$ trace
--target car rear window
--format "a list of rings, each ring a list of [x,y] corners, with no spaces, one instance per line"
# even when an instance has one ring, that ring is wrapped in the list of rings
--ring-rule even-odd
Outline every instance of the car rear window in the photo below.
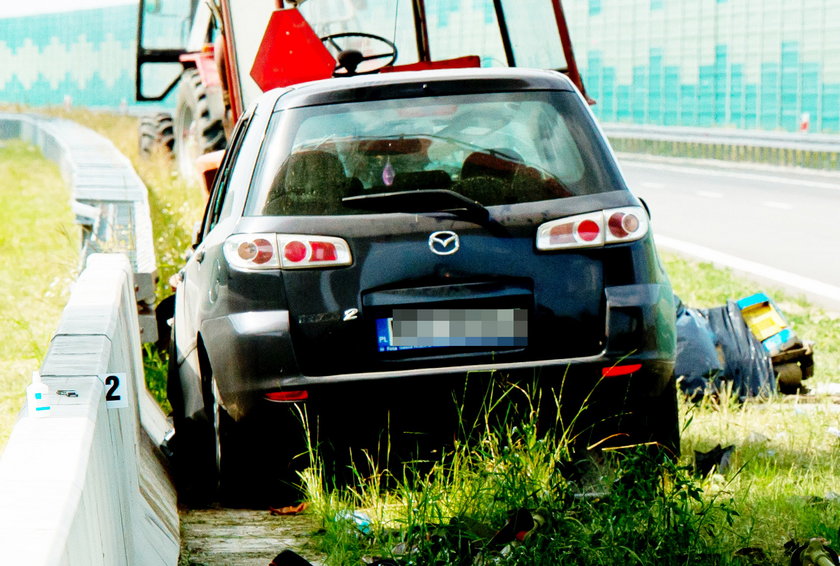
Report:
[[[296,108],[275,112],[267,132],[246,211],[247,215],[313,215],[364,214],[342,203],[344,197],[444,188],[489,207],[591,194],[624,188],[608,150],[576,94],[568,92],[527,91],[523,92],[367,101]]]

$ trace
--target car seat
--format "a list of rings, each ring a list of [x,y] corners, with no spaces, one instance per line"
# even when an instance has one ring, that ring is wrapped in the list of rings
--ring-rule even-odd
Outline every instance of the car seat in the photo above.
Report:
[[[340,160],[335,154],[319,150],[297,152],[289,156],[279,170],[274,180],[263,210],[264,215],[306,215],[339,214],[344,212],[340,199],[359,190],[353,185],[359,181],[348,177]]]
[[[488,152],[474,152],[467,156],[462,166],[459,192],[485,205],[515,204],[519,202],[545,200],[572,195],[560,182],[552,178],[546,179],[538,169],[525,164],[520,155],[516,151],[508,149],[495,149]]]

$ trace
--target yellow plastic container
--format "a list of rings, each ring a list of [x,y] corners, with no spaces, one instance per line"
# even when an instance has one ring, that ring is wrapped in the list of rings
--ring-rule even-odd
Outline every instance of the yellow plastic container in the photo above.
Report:
[[[787,328],[787,323],[783,316],[777,311],[770,300],[759,302],[742,309],[742,315],[753,334],[757,337],[759,341],[763,341]]]

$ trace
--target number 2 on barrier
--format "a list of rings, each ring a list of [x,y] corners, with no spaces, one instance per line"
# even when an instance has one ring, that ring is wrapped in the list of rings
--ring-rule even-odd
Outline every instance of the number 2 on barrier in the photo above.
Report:
[[[105,384],[105,400],[107,409],[123,408],[128,407],[127,391],[125,386],[126,374],[123,373],[102,374],[98,378]]]

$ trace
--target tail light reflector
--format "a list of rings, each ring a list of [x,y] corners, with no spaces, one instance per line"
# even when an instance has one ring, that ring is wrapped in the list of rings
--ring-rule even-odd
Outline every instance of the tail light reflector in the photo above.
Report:
[[[265,394],[266,399],[273,402],[289,402],[304,401],[308,399],[308,391],[304,390],[288,390],[284,391],[278,391]]]
[[[643,364],[637,363],[638,364],[618,365],[602,368],[602,377],[614,377],[628,375],[636,372],[640,370]]]
[[[610,209],[563,218],[544,223],[538,228],[536,242],[537,248],[541,250],[551,250],[602,246],[606,244],[632,241],[640,239],[647,234],[649,227],[647,214],[642,207],[624,207],[615,209]]]
[[[277,234],[238,234],[228,238],[224,246],[225,257],[232,266],[244,269],[295,269],[339,266],[352,264],[352,254],[346,241],[340,238],[325,236]]]

